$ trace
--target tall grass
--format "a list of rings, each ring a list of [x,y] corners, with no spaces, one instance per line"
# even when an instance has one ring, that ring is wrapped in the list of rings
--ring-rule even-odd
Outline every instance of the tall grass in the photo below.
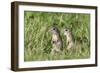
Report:
[[[88,14],[69,13],[62,13],[46,12],[39,12],[25,11],[24,14],[24,44],[24,60],[27,61],[36,61],[53,60],[62,60],[67,59],[65,60],[70,59],[80,59],[89,58],[90,56],[90,15]],[[50,54],[52,46],[51,41],[51,35],[48,31],[49,29],[53,24],[57,24],[55,25],[60,29],[58,30],[62,30],[65,26],[66,27],[70,28],[73,34],[74,40],[76,45],[76,49],[74,50],[65,50],[66,46],[65,45],[65,38],[62,32],[61,31],[61,35],[63,39],[64,44],[62,45],[64,46],[63,49],[65,49],[61,52],[64,54],[60,55],[57,55],[53,56]]]

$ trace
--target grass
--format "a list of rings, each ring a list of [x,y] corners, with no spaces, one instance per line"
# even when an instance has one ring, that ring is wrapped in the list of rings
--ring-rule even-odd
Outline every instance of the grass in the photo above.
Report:
[[[27,61],[36,61],[53,60],[57,60],[78,59],[82,59],[89,58],[90,56],[90,15],[88,14],[69,13],[61,13],[43,12],[39,12],[25,11],[24,14],[24,24],[25,22],[24,27],[24,60]],[[54,24],[56,24],[56,26],[60,29],[58,30],[62,30],[65,27],[67,27],[71,29],[71,31],[72,31],[76,46],[74,50],[66,50],[65,47],[66,49],[65,42],[65,38],[62,32],[61,31],[61,35],[63,39],[64,44],[62,45],[64,46],[63,49],[65,49],[61,52],[64,54],[60,55],[57,55],[53,56],[50,54],[52,46],[51,41],[51,36],[49,32],[48,33],[49,28]]]

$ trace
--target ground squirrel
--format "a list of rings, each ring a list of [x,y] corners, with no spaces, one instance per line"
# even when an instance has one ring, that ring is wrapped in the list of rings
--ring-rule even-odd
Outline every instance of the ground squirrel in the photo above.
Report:
[[[51,39],[52,48],[51,53],[55,54],[56,53],[61,53],[61,52],[63,45],[62,39],[60,33],[59,29],[57,27],[53,26],[52,28],[51,26],[50,33],[51,31],[52,41]]]
[[[64,34],[66,37],[66,42],[67,48],[65,49],[70,49],[74,47],[74,43],[72,33],[68,28],[64,28]]]

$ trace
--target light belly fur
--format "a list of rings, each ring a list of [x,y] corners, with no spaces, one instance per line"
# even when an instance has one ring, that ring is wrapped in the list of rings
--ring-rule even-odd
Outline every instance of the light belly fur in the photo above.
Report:
[[[53,41],[57,41],[59,38],[58,39],[57,35],[53,35],[52,38]]]

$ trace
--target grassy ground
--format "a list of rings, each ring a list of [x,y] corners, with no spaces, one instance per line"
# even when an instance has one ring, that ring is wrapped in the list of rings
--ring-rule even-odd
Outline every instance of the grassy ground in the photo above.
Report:
[[[41,12],[37,12],[25,11],[24,16],[25,16],[24,19],[24,24],[25,22],[24,29],[24,59],[26,61],[34,61],[51,60],[56,60],[73,59],[80,59],[89,58],[90,56],[90,32],[89,34],[90,30],[90,15],[88,14],[81,14],[65,13],[57,13]],[[63,49],[65,49],[61,52],[64,54],[60,55],[53,56],[50,54],[52,46],[51,41],[51,36],[49,32],[48,33],[49,28],[54,24],[56,24],[57,27],[61,30],[65,27],[66,27],[70,28],[73,34],[73,35],[75,42],[76,46],[74,50],[65,50],[66,46],[65,45],[65,38],[62,32],[61,31],[61,35],[63,39],[64,44],[62,45],[64,46]]]

